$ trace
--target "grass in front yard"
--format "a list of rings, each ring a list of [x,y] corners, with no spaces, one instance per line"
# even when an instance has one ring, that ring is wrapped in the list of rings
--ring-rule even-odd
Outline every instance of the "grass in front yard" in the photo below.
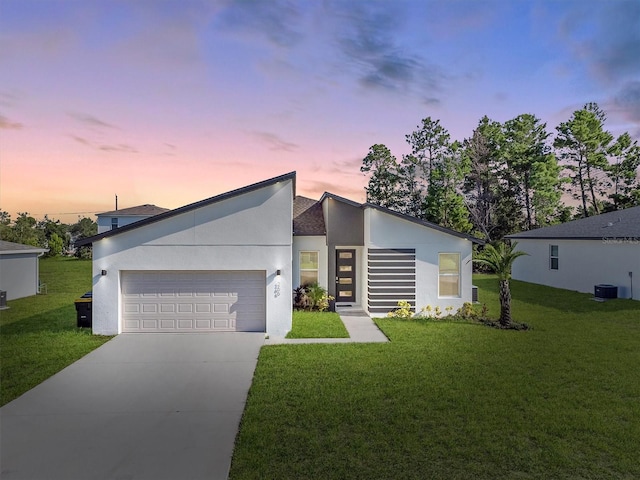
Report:
[[[334,312],[315,312],[294,310],[292,330],[287,334],[286,338],[348,338],[349,335],[345,327],[338,314]]]
[[[640,385],[637,367],[640,363],[640,303],[628,300],[599,303],[589,300],[591,296],[513,281],[513,313],[516,320],[530,323],[532,331],[504,331],[477,324],[428,320],[380,319],[376,321],[392,341],[388,344],[302,345],[269,346],[262,349],[236,444],[230,478],[363,479],[411,478],[448,479],[603,479],[640,478],[637,448],[640,442]],[[480,298],[496,316],[499,309],[496,277],[480,276],[473,280],[479,287]]]
[[[112,337],[96,336],[92,335],[90,329],[77,329],[76,324],[76,314],[74,301],[91,288],[91,261],[65,258],[40,259],[40,281],[47,283],[48,293],[15,300],[7,302],[10,308],[0,312],[0,405],[6,404],[104,343]]]

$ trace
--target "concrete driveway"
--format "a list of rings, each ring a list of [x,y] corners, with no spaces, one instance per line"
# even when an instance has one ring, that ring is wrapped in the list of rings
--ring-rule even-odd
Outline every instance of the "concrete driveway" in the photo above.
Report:
[[[265,334],[258,333],[217,333],[213,334],[122,334],[0,409],[1,461],[1,479],[97,480],[180,479],[215,480],[227,478],[236,434]]]

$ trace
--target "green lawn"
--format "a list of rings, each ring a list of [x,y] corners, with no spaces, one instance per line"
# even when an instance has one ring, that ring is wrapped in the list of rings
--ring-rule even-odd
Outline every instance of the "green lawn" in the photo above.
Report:
[[[293,319],[292,330],[287,334],[286,338],[348,338],[349,335],[338,314],[334,312],[318,312],[300,311],[294,310],[293,315]]]
[[[0,311],[0,406],[7,403],[104,343],[111,337],[93,336],[88,329],[77,329],[76,324],[76,315],[74,300],[91,289],[91,261],[65,258],[40,259],[40,278],[48,286],[48,293],[7,302],[10,309]]]
[[[392,341],[388,344],[288,345],[266,347],[262,349],[236,444],[230,479],[392,479],[640,479],[640,463],[637,459],[640,442],[640,302],[621,300],[600,303],[590,300],[590,295],[513,282],[513,320],[530,323],[532,331],[504,331],[473,323],[382,319],[376,321]],[[473,280],[493,316],[498,315],[497,279],[480,275]]]

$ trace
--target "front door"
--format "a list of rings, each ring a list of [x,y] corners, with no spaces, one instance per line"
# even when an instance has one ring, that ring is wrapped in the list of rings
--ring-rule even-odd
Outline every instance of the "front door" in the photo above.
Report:
[[[353,249],[338,249],[336,252],[336,302],[355,302],[356,298],[355,294],[356,282],[356,251]]]

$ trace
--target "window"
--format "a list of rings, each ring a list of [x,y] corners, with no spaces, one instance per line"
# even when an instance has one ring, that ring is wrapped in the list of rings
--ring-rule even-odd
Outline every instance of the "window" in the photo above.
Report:
[[[318,282],[319,253],[316,251],[300,251],[300,285],[303,286]]]
[[[549,252],[549,268],[553,270],[558,270],[559,268],[559,264],[558,245],[550,245]]]
[[[111,229],[117,229],[118,227],[118,218],[116,217],[112,217],[111,220]]]
[[[439,253],[439,297],[460,297],[460,253]]]

